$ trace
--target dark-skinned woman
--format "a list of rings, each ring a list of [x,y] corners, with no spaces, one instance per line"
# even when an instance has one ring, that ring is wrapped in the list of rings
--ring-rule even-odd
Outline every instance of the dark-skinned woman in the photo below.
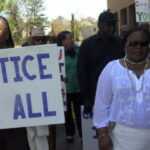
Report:
[[[97,88],[94,107],[94,126],[96,126],[98,134],[99,148],[101,150],[150,150],[150,67],[149,48],[149,44],[150,40],[149,33],[145,30],[141,28],[134,28],[129,31],[124,37],[125,49],[126,54],[124,58],[118,60],[110,61],[104,69],[100,76],[97,84]],[[110,130],[110,126],[112,127]]]
[[[0,150],[29,150],[29,145],[28,145],[26,129],[24,128],[17,128],[13,129],[0,129]],[[12,38],[11,33],[8,22],[7,21],[4,17],[0,16],[0,49],[9,48],[13,48],[14,46],[14,42]],[[4,113],[3,115],[5,115]],[[9,92],[8,93],[9,95]]]
[[[82,137],[81,126],[81,109],[80,111],[81,98],[80,91],[77,78],[77,69],[76,64],[77,66],[78,51],[78,47],[74,45],[74,39],[72,33],[68,31],[63,31],[59,33],[57,37],[57,42],[58,46],[64,46],[65,52],[65,57],[66,75],[67,79],[64,79],[62,80],[66,82],[67,103],[67,110],[65,113],[65,125],[66,139],[68,143],[71,143],[75,140],[73,139],[75,132],[75,126],[72,113],[72,109],[71,105],[73,104],[74,111],[75,113],[77,129],[78,129],[79,136]]]

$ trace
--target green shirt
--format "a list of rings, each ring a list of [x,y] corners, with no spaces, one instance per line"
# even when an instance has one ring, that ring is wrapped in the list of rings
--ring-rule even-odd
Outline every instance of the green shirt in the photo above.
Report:
[[[66,72],[66,77],[68,78],[67,87],[66,86],[67,90],[67,93],[75,93],[80,92],[78,83],[77,74],[77,63],[78,53],[78,49],[75,49],[75,55],[72,57],[68,55],[65,55]]]

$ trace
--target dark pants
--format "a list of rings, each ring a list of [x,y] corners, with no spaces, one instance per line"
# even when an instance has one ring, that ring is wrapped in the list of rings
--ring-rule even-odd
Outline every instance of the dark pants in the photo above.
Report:
[[[75,127],[73,118],[72,114],[71,101],[73,104],[74,110],[76,119],[76,123],[80,138],[81,137],[82,137],[81,121],[81,107],[80,109],[81,103],[81,97],[80,93],[75,93],[71,94],[67,94],[67,111],[65,113],[65,117],[66,121],[65,126],[66,135],[69,136],[73,136],[75,133]]]
[[[49,128],[49,133],[48,140],[49,146],[49,150],[56,150],[56,125],[50,125]]]
[[[26,129],[24,128],[18,128],[14,129],[0,129],[0,150],[30,150],[28,142],[27,137]]]

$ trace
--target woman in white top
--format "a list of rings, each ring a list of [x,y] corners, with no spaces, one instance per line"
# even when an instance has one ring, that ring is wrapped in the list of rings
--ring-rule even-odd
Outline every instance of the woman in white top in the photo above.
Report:
[[[99,148],[101,150],[150,150],[150,60],[148,56],[149,54],[149,44],[150,40],[149,33],[145,30],[141,28],[134,28],[128,32],[124,38],[125,46],[125,50],[126,54],[124,58],[117,60],[112,61],[105,67],[100,76],[98,81],[96,94],[94,108],[94,125],[97,129],[98,134]],[[109,130],[110,124],[112,121],[114,126],[112,130]]]

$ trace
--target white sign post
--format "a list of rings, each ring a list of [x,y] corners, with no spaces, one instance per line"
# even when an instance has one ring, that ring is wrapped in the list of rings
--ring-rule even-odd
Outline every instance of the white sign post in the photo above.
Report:
[[[54,43],[50,45],[32,46],[28,47],[9,49],[1,49],[0,52],[0,129],[9,128],[24,127],[42,125],[55,124],[64,123],[64,114],[62,97],[61,92],[61,85],[59,69],[58,60],[58,56],[57,47]]]
[[[136,16],[136,22],[149,22],[150,20],[150,13],[149,0],[135,0],[135,4]]]

